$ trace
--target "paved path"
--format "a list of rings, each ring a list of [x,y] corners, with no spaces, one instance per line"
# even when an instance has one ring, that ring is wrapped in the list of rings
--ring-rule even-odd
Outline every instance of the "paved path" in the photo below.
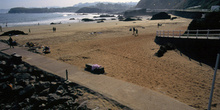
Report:
[[[191,107],[174,99],[167,96],[143,87],[130,83],[115,79],[114,78],[103,75],[96,75],[86,72],[81,69],[80,69],[75,66],[61,62],[55,60],[44,56],[27,51],[20,47],[11,48],[6,44],[0,42],[0,51],[9,55],[14,53],[15,52],[20,55],[22,55],[22,60],[32,65],[44,70],[65,78],[66,73],[65,72],[67,68],[69,75],[69,80],[91,89],[104,95],[114,100],[135,110],[193,110],[195,109]]]

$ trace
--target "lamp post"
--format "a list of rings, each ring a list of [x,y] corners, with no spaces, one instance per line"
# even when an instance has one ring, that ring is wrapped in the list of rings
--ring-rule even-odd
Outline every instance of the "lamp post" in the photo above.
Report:
[[[220,54],[218,52],[217,56],[216,65],[215,66],[215,70],[213,78],[211,91],[210,94],[209,102],[208,106],[208,110],[211,110],[211,106],[213,94],[215,82],[216,76],[217,71],[218,67]]]

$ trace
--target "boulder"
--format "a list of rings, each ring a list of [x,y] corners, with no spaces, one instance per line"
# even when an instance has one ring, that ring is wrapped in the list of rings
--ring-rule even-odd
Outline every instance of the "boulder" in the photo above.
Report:
[[[128,18],[127,18],[123,21],[136,21],[136,19],[135,18],[130,17]]]
[[[160,48],[156,54],[155,52],[155,56],[160,57],[162,57],[167,51],[168,50],[174,50],[175,48],[175,46],[173,44],[169,43],[165,44],[167,45],[161,45]]]
[[[151,20],[156,20],[167,19],[171,19],[171,16],[164,12],[161,12],[152,16]]]
[[[116,17],[113,15],[100,15],[100,17]]]
[[[44,96],[33,96],[35,95],[31,96],[30,101],[33,105],[34,104],[35,109],[36,108],[43,104],[48,102],[48,97]]]
[[[81,20],[85,22],[96,21],[94,19],[84,18]]]
[[[51,82],[50,87],[50,93],[55,93],[59,85],[58,86],[57,82]]]
[[[63,96],[63,95],[67,93],[67,92],[62,85],[59,85],[59,86],[56,91],[56,94]]]
[[[22,80],[30,79],[31,77],[32,76],[28,73],[18,73],[14,75],[14,79],[15,77],[17,81]]]
[[[23,91],[24,87],[20,85],[16,85],[18,86],[14,86],[13,91],[16,91],[14,92],[19,93],[22,89]]]
[[[24,89],[19,92],[19,100],[22,100],[28,97],[31,97],[35,91],[35,87],[32,85],[28,85],[28,86],[24,88]]]
[[[13,80],[13,76],[9,75],[5,76],[1,76],[0,79],[0,83]]]
[[[40,82],[35,84],[36,92],[39,93],[45,89],[50,88],[50,83],[48,82],[38,81]]]
[[[75,18],[71,18],[68,20],[75,20]]]
[[[48,89],[45,89],[38,94],[41,96],[47,96],[49,94],[50,90],[50,88],[46,88]]]
[[[5,32],[1,35],[0,36],[7,36],[20,35],[28,35],[22,31],[17,30],[13,30],[11,31]]]
[[[22,60],[22,56],[18,54],[14,53],[15,54],[11,54],[11,61],[15,64],[21,64]]]
[[[12,88],[8,85],[10,84],[2,83],[0,85],[0,92],[7,92],[12,91]]]
[[[55,105],[64,104],[65,104],[66,101],[71,100],[73,99],[69,96],[64,96],[62,97],[56,94],[52,93],[51,92],[48,96],[48,102],[47,107],[51,107]]]

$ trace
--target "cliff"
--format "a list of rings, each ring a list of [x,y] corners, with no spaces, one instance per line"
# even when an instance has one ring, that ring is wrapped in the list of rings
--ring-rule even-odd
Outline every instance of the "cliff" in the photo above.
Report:
[[[220,5],[220,1],[218,0],[139,0],[141,1],[137,4],[136,8],[154,9],[184,9],[195,6],[201,5],[200,9],[209,9],[212,7],[210,6],[216,5]]]
[[[8,13],[44,13],[61,12],[75,12],[77,11],[81,13],[98,13],[102,12],[107,13],[119,13],[135,7],[137,3],[138,2],[122,3],[114,3],[97,2],[89,4],[85,3],[80,3],[82,4],[78,5],[72,7],[54,8],[27,8],[21,7],[11,8]]]

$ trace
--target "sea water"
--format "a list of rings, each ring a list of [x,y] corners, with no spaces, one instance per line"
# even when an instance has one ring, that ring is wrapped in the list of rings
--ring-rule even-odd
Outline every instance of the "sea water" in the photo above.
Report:
[[[61,22],[63,24],[72,23],[81,22],[81,19],[86,18],[90,18],[91,20],[94,16],[98,16],[98,14],[87,14],[69,13],[0,13],[0,26],[5,27],[23,26],[40,25],[48,25],[53,22],[54,23],[59,23]],[[74,18],[76,20],[70,20],[70,18]]]

